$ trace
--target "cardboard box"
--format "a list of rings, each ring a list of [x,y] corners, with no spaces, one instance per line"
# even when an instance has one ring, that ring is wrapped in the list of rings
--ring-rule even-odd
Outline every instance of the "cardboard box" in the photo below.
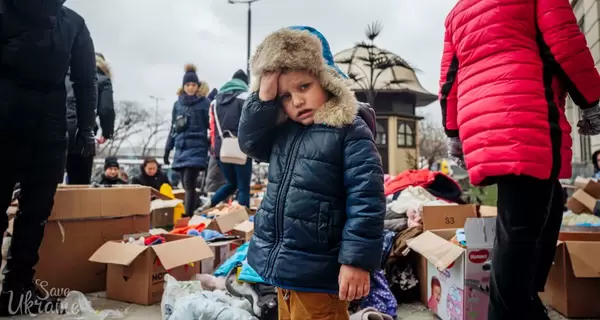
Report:
[[[107,241],[121,239],[124,234],[148,231],[150,223],[150,188],[133,186],[125,186],[118,188],[95,188],[88,186],[61,186],[56,192],[54,209],[45,229],[44,238],[39,250],[39,261],[36,267],[36,278],[45,286],[48,291],[52,289],[56,292],[63,292],[67,289],[88,293],[104,291],[106,287],[106,268],[101,265],[89,262],[88,258],[103,244]]]
[[[237,236],[245,242],[249,242],[252,237],[254,232],[254,222],[252,222],[247,220],[241,223],[240,223],[233,228],[230,232],[231,235]]]
[[[596,200],[600,198],[600,184],[590,179],[588,179],[579,177],[575,179],[574,186],[580,190],[575,191],[571,197],[567,201],[567,207],[573,212],[578,214],[581,213],[593,213],[594,208],[596,204]]]
[[[214,257],[202,261],[201,269],[201,273],[207,273],[211,274],[223,263],[232,256],[235,251],[231,248],[233,244],[239,243],[239,241],[233,240],[228,241],[218,242],[208,244],[213,253]]]
[[[201,237],[195,237],[172,235],[164,235],[167,241],[162,244],[147,247],[134,244],[121,243],[120,241],[110,241],[101,246],[88,260],[94,262],[107,264],[107,272],[106,276],[107,286],[106,293],[108,299],[145,305],[157,303],[161,301],[164,288],[164,275],[168,273],[178,280],[183,281],[191,280],[196,274],[200,273],[201,260],[214,258],[213,252]]]
[[[443,320],[486,320],[489,298],[489,267],[495,235],[494,229],[495,223],[495,217],[485,218],[467,218],[464,228],[468,249],[464,249],[448,241],[455,235],[456,229],[448,229],[427,231],[415,238],[408,241],[408,246],[426,259],[426,267],[421,274],[421,288],[426,287],[426,295],[423,303],[427,306]]]
[[[208,228],[212,229],[219,232],[223,234],[227,234],[228,233],[241,223],[248,220],[249,216],[248,209],[242,206],[238,207],[226,212],[218,212],[228,206],[222,205],[211,209],[201,212],[209,216],[214,216],[213,221],[209,224]]]
[[[154,228],[169,228],[173,227],[174,223],[174,215],[175,207],[182,202],[176,199],[168,200],[157,199],[151,202],[151,226]]]
[[[558,241],[555,259],[547,280],[545,292],[540,295],[543,301],[557,311],[569,318],[600,318],[600,278],[600,233],[591,233],[587,232],[579,235],[573,230],[567,234],[561,233],[561,238],[567,241]],[[590,241],[577,241],[583,238]]]
[[[477,209],[475,205],[469,205],[452,205],[430,206],[423,206],[422,221],[424,230],[454,229],[463,227],[467,219],[477,217]]]

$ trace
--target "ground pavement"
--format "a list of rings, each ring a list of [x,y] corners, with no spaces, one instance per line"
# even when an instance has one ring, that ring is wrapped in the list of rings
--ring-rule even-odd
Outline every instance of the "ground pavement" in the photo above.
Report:
[[[130,320],[161,320],[160,305],[150,306],[142,306],[113,301],[103,298],[104,294],[101,293],[97,294],[87,295],[95,310],[114,309],[121,311],[125,310],[125,319]],[[431,320],[437,318],[429,312],[419,303],[407,304],[401,306],[398,311],[399,320]],[[48,320],[69,319],[68,317],[57,315],[41,315],[34,318],[38,320]],[[562,320],[567,319],[551,311],[551,320]],[[23,320],[32,318],[29,316],[13,317],[13,319]]]

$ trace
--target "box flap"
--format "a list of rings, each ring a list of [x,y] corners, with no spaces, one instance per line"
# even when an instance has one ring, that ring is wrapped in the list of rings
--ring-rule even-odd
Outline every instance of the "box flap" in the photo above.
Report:
[[[248,213],[245,208],[241,208],[225,213],[216,215],[214,219],[221,233],[226,233],[232,230],[236,225],[249,219]]]
[[[235,230],[242,232],[250,232],[254,230],[254,223],[250,221],[247,220],[235,226],[234,229]]]
[[[429,231],[427,231],[413,239],[407,241],[408,247],[420,254],[433,264],[440,270],[444,270],[445,269],[454,262],[463,254],[465,250],[447,241],[435,234]]]
[[[575,277],[580,278],[600,278],[600,242],[576,241],[568,241],[566,244]]]
[[[109,241],[102,245],[88,260],[92,262],[121,265],[128,266],[142,253],[147,249],[147,247],[134,244],[129,244],[111,241]]]
[[[170,197],[160,192],[160,191],[153,188],[151,188],[151,195],[152,195],[158,199],[163,200],[172,200],[174,199]]]
[[[466,242],[470,248],[489,248],[493,247],[495,238],[495,227],[496,217],[485,217],[483,218],[468,218],[466,222],[464,227]]]
[[[484,217],[496,217],[497,215],[497,208],[498,207],[481,205],[479,208],[479,216]]]
[[[184,202],[178,199],[171,199],[167,200],[157,199],[158,200],[153,200],[151,203],[151,210],[163,209],[170,208],[174,208],[179,204]]]
[[[574,185],[578,188],[583,189],[584,191],[592,196],[597,199],[600,199],[600,183],[588,178],[577,177],[574,182]]]
[[[201,216],[194,215],[189,221],[188,220],[187,226],[194,226],[198,225],[203,224],[207,227],[212,221],[212,219],[205,218]]]
[[[597,200],[591,195],[589,194],[585,191],[581,189],[576,191],[572,194],[572,198],[576,200],[580,203],[585,206],[585,211],[592,213],[596,205]]]
[[[468,217],[477,217],[477,210],[475,205],[440,205],[436,206],[423,206],[423,212],[422,216],[423,226],[423,230],[450,229],[462,228]]]
[[[214,253],[207,244],[201,237],[182,237],[182,239],[176,240],[153,246],[152,247],[164,268],[168,270],[190,263],[207,259],[214,258]]]

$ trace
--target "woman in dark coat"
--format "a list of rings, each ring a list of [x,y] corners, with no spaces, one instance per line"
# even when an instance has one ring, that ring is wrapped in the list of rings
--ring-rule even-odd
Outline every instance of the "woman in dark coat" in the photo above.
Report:
[[[153,158],[146,158],[141,166],[141,170],[140,174],[136,176],[131,180],[131,184],[135,184],[140,185],[147,186],[159,191],[162,185],[166,184],[170,185],[170,182],[166,175],[163,173],[157,160]]]
[[[164,164],[170,164],[169,156],[171,151],[175,148],[175,154],[172,168],[179,172],[185,191],[185,212],[186,216],[192,216],[197,204],[196,182],[201,170],[205,170],[207,165],[209,144],[208,140],[209,116],[209,101],[206,97],[209,89],[207,84],[199,81],[195,65],[187,64],[185,68],[185,74],[183,78],[183,84],[178,93],[179,97],[174,105],[172,115],[172,128],[166,144],[164,160]]]

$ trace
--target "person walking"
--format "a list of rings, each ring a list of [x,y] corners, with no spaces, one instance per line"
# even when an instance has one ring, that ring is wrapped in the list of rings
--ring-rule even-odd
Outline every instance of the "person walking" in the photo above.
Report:
[[[94,155],[84,156],[83,157],[81,147],[75,143],[77,130],[77,101],[74,92],[72,80],[69,72],[65,78],[67,92],[67,119],[69,138],[69,151],[66,168],[67,174],[67,183],[73,185],[86,185],[91,183]],[[101,144],[112,138],[114,130],[115,115],[113,94],[110,69],[104,57],[101,53],[95,53],[97,80],[97,112],[100,121],[101,135],[98,141]],[[98,127],[96,124],[94,131],[96,135]]]
[[[497,184],[498,195],[495,245],[492,255],[489,314],[487,319],[550,319],[538,293],[543,291],[553,261],[563,213],[564,196],[559,179],[572,177],[571,128],[565,116],[565,100],[567,93],[582,111],[582,119],[578,124],[579,134],[594,135],[600,133],[600,76],[568,0],[529,0],[525,1],[499,0],[495,1],[459,0],[446,19],[444,47],[441,67],[440,98],[444,128],[449,139],[449,156],[468,168],[471,184],[478,186]]]
[[[175,153],[172,168],[178,171],[182,181],[185,192],[184,208],[186,216],[192,216],[198,201],[198,196],[196,190],[196,182],[201,171],[207,168],[209,143],[208,139],[209,117],[208,113],[209,107],[209,101],[206,97],[209,90],[207,83],[200,82],[194,65],[188,63],[185,67],[182,87],[178,90],[178,98],[173,107],[171,130],[166,145],[164,159],[166,165],[170,165],[170,152],[175,148]]]
[[[77,13],[63,6],[64,0],[2,0],[0,4],[0,100],[0,144],[7,152],[3,160],[4,167],[8,168],[0,182],[1,212],[6,212],[11,202],[15,184],[20,182],[19,210],[14,221],[13,232],[0,295],[0,316],[10,317],[19,314],[34,314],[60,310],[61,306],[58,300],[39,290],[34,283],[35,266],[39,259],[38,251],[44,236],[45,225],[52,211],[57,186],[63,179],[68,148],[65,77],[69,68],[77,104],[77,131],[74,138],[84,157],[93,155],[95,146],[94,129],[96,101],[96,70],[94,45],[84,19]],[[0,233],[8,228],[8,215],[0,214]]]
[[[211,135],[213,142],[215,156],[219,168],[226,180],[226,184],[219,188],[204,207],[208,208],[216,205],[230,196],[237,190],[237,201],[244,206],[249,207],[250,203],[250,186],[252,171],[252,159],[248,158],[245,164],[241,165],[222,162],[219,156],[224,135],[232,135],[237,137],[239,123],[243,106],[248,96],[248,77],[244,71],[238,70],[228,82],[221,87],[215,99],[211,105]]]

